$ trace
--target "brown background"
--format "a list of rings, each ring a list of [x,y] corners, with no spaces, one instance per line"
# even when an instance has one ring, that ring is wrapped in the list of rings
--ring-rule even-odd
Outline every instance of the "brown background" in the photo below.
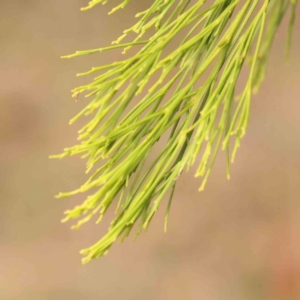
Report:
[[[108,219],[101,225],[88,224],[79,231],[71,231],[68,226],[59,222],[64,210],[74,205],[76,199],[58,200],[52,198],[58,191],[68,191],[80,185],[85,178],[83,162],[77,158],[56,161],[48,160],[48,154],[59,153],[63,147],[74,144],[77,125],[68,127],[68,120],[84,105],[83,100],[76,103],[70,97],[70,89],[84,82],[73,75],[77,72],[121,58],[118,51],[70,60],[60,60],[58,56],[80,50],[107,45],[133,23],[133,15],[147,7],[151,1],[132,1],[125,11],[107,17],[109,7],[100,6],[82,14],[79,9],[87,0],[53,0],[49,1],[27,0],[1,1],[0,5],[0,151],[0,300],[58,300],[113,299],[132,300],[203,299],[207,300],[248,299],[300,299],[300,121],[300,21],[296,24],[290,65],[284,62],[286,27],[282,26],[278,33],[270,60],[267,79],[258,95],[253,100],[250,125],[232,169],[232,180],[226,181],[223,154],[219,157],[205,192],[198,193],[199,181],[193,177],[193,173],[185,173],[180,178],[171,213],[168,234],[163,234],[163,211],[159,212],[148,233],[142,234],[134,244],[130,238],[120,246],[113,247],[109,255],[85,266],[80,265],[79,250],[98,240],[106,231]]]

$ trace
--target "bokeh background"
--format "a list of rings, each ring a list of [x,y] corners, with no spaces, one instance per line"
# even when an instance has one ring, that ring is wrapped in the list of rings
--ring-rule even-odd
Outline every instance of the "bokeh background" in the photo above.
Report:
[[[226,181],[223,155],[218,159],[205,191],[198,193],[200,182],[190,173],[185,173],[180,177],[171,212],[168,233],[163,233],[163,210],[156,215],[148,232],[141,235],[135,243],[130,239],[121,245],[114,246],[108,255],[85,266],[81,266],[79,250],[97,241],[106,231],[109,220],[100,225],[88,224],[78,231],[72,231],[60,222],[64,210],[73,206],[79,198],[57,200],[52,197],[60,191],[70,191],[85,181],[84,164],[80,159],[48,160],[48,155],[58,153],[75,142],[77,126],[68,127],[68,121],[84,104],[83,98],[76,102],[70,96],[70,90],[85,81],[75,77],[75,73],[86,70],[90,67],[119,59],[121,55],[118,51],[68,60],[60,60],[59,56],[79,50],[108,45],[133,23],[133,15],[147,7],[151,1],[134,1],[123,11],[109,17],[107,13],[112,6],[99,6],[89,12],[81,13],[78,8],[86,4],[87,0],[53,0],[49,1],[27,0],[2,1],[0,12],[0,193],[0,300],[73,300],[112,299],[132,300],[203,299],[207,300],[248,299],[300,299],[300,101],[300,23],[297,18],[290,64],[284,61],[287,19],[278,32],[270,60],[267,77],[258,96],[253,98],[251,122],[232,170],[232,180]]]

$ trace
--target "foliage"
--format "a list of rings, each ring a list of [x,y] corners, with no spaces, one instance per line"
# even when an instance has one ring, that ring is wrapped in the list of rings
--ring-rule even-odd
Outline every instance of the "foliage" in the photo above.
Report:
[[[73,89],[73,96],[83,93],[92,98],[85,108],[71,120],[71,124],[82,116],[91,116],[90,120],[79,132],[79,144],[65,149],[63,154],[56,156],[60,158],[70,155],[82,155],[87,161],[87,172],[93,172],[89,179],[78,189],[69,193],[62,193],[57,197],[67,197],[80,193],[91,193],[82,204],[67,212],[64,221],[81,218],[73,228],[77,228],[97,215],[99,223],[112,203],[116,204],[116,215],[106,235],[94,245],[82,251],[85,263],[106,253],[118,238],[125,238],[136,223],[140,222],[137,233],[147,227],[166,194],[170,193],[165,219],[165,229],[177,178],[184,169],[189,169],[200,154],[200,161],[195,176],[204,178],[199,190],[204,189],[220,147],[227,152],[227,176],[230,176],[230,159],[232,163],[248,124],[252,94],[258,89],[264,77],[269,52],[277,29],[285,13],[290,9],[292,13],[289,26],[288,49],[291,41],[291,32],[295,18],[297,0],[217,0],[213,1],[199,0],[153,0],[153,4],[145,11],[138,14],[139,21],[109,47],[77,52],[64,57],[68,58],[122,48],[124,53],[134,47],[135,54],[121,61],[98,67],[80,75],[88,75],[100,72],[92,83]],[[242,71],[248,74],[242,92],[237,94],[236,87]],[[165,146],[151,161],[149,154],[160,139]],[[105,4],[109,0],[92,0],[84,11],[100,3]],[[132,42],[120,43],[131,33],[137,34]],[[125,0],[110,12],[126,7],[130,0]],[[142,39],[148,31],[151,37]],[[178,46],[167,47],[172,43]]]

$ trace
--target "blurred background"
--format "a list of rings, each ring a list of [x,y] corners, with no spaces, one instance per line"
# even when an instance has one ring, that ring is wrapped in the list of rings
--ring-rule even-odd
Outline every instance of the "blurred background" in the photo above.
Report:
[[[205,191],[198,193],[200,181],[194,178],[192,172],[181,175],[171,211],[168,234],[163,233],[163,210],[159,211],[148,232],[143,234],[134,243],[130,237],[122,245],[114,246],[108,255],[85,266],[81,265],[79,251],[95,242],[106,232],[109,217],[100,225],[88,224],[78,231],[71,231],[68,224],[60,224],[62,212],[83,198],[58,200],[52,197],[59,192],[73,190],[85,181],[84,164],[78,157],[61,160],[48,160],[48,155],[60,153],[64,147],[74,144],[79,125],[68,126],[68,120],[84,106],[84,98],[76,102],[70,96],[70,90],[83,83],[85,79],[75,77],[75,73],[87,70],[91,67],[120,59],[119,51],[62,61],[59,56],[83,49],[97,48],[109,44],[134,22],[133,16],[147,7],[152,0],[133,1],[126,9],[111,16],[106,15],[112,6],[99,7],[84,13],[79,10],[88,0],[54,0],[50,1],[26,0],[2,1],[0,13],[0,151],[0,300],[67,300],[112,299],[132,300],[203,299],[207,300],[248,299],[300,299],[300,121],[300,21],[296,21],[290,64],[285,63],[286,20],[278,32],[270,60],[267,77],[259,94],[253,98],[250,125],[232,169],[232,179],[227,182],[223,154],[217,161]]]

